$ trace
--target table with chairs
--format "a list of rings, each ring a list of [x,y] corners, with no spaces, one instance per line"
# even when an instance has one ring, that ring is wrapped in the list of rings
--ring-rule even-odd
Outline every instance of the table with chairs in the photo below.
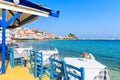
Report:
[[[56,80],[54,79],[60,80],[64,80],[65,78],[65,70],[64,65],[65,67],[64,62],[63,60],[58,60],[51,57],[50,58],[50,65],[52,77],[52,80]]]
[[[50,62],[51,62],[50,64],[51,66],[50,65],[51,69],[52,72],[51,73],[53,77],[53,79],[51,80],[56,80],[54,79],[61,80],[85,80],[85,78],[84,74],[85,76],[84,69],[83,67],[79,68],[75,67],[74,65],[68,64],[63,60],[57,60],[53,58],[50,58]],[[79,71],[79,75],[78,73]]]
[[[50,75],[51,76],[50,71],[51,70],[49,66],[48,68],[48,65],[44,65],[43,57],[43,53],[41,52],[39,52],[32,50],[30,52],[30,74],[32,74],[33,73],[35,78],[38,77],[39,77],[40,80],[42,80],[43,76],[48,75]],[[50,78],[51,78],[51,77],[50,77]]]
[[[50,64],[48,65],[44,65],[43,57],[43,53],[41,52],[39,52],[32,50],[30,52],[30,74],[31,74],[33,73],[35,78],[38,77],[39,77],[40,80],[42,80],[43,76],[48,75],[49,75],[50,79],[51,80],[84,80],[84,68],[81,67],[81,68],[74,67],[74,65],[67,64],[64,60],[55,59],[54,57],[50,57]],[[80,73],[81,74],[76,74],[75,70],[76,71]]]
[[[13,69],[15,65],[19,65],[22,66],[23,62],[25,67],[26,65],[26,61],[27,57],[31,56],[30,55],[29,50],[33,49],[31,48],[15,48],[11,47],[10,46],[9,51],[10,56],[9,57],[10,61],[10,65]]]
[[[44,54],[43,56],[44,53],[39,51],[32,50],[28,51],[30,52],[30,74],[33,74],[36,79],[38,76],[39,80],[42,80],[45,75],[46,77],[46,75],[50,77],[50,80],[85,80],[84,75],[85,75],[84,70],[84,68],[83,67],[79,68],[75,67],[74,65],[68,64],[63,60],[55,59],[54,55],[53,57],[52,55],[49,59],[50,64],[49,62],[49,64],[45,64],[45,60],[43,59],[44,57],[43,58]],[[10,48],[10,65],[13,69],[16,63],[21,66],[23,65],[23,57],[15,57],[15,50],[14,48]],[[79,71],[79,75],[78,73]]]
[[[85,80],[110,80],[109,75],[107,69],[107,67],[96,60],[94,59],[86,59],[82,58],[70,57],[64,57],[64,61],[65,60],[67,64],[72,64],[76,67],[84,67],[85,71],[84,69],[85,75]],[[78,73],[80,72],[76,71],[77,74],[80,74]]]

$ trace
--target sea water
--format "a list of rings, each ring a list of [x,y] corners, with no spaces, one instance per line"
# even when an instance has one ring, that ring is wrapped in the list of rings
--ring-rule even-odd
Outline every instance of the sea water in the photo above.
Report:
[[[118,40],[48,40],[46,41],[37,41],[21,42],[24,43],[26,45],[30,45],[34,48],[32,49],[38,50],[50,48],[51,49],[57,48],[59,52],[59,56],[60,58],[67,57],[81,57],[81,55],[83,52],[92,53],[94,56],[96,60],[105,65],[108,67],[108,70],[111,80],[120,80],[120,41]]]

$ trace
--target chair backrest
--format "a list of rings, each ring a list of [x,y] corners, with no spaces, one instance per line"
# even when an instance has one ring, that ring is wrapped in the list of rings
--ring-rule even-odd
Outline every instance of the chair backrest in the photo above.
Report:
[[[13,69],[14,67],[14,48],[10,48],[9,51],[10,49],[10,65]]]
[[[84,77],[84,68],[83,67],[79,68],[78,68],[74,66],[69,64],[65,64],[65,77],[66,79],[64,80],[85,80]]]
[[[15,63],[19,64],[21,67],[23,63],[21,62],[23,62],[22,58],[18,56],[17,58],[15,57],[17,53],[15,49],[14,48],[10,48],[10,65],[13,69],[15,64]]]
[[[35,58],[35,55],[36,51],[32,50],[30,50],[30,63],[31,65],[33,60],[34,62]]]
[[[9,47],[10,54],[10,58],[14,58],[13,59],[17,58],[21,58],[21,56],[17,50],[15,48],[11,47],[10,49]]]
[[[85,80],[85,76],[84,69],[83,67],[79,68],[76,67],[72,65],[68,64],[66,64],[66,62],[61,60],[57,60],[51,57],[50,58],[50,66],[52,70],[51,71],[51,72],[54,76],[57,72],[58,73],[60,74],[57,76],[61,76],[63,78],[59,80]],[[54,80],[53,78],[52,80]]]
[[[13,57],[14,59],[14,48],[9,48],[10,52],[10,57]]]
[[[60,60],[57,60],[51,57],[50,58],[50,62],[51,74],[53,74],[52,78],[53,76],[53,78],[57,77],[61,77],[59,78],[65,77],[64,70],[64,61]],[[55,79],[51,79],[53,80]],[[62,79],[61,78],[61,80],[62,80]]]
[[[34,75],[36,78],[39,72],[40,74],[40,70],[43,70],[43,56],[42,52],[36,52],[35,55],[35,63],[34,67],[35,67]]]
[[[35,64],[38,65],[43,66],[43,56],[42,52],[36,52],[35,55]]]
[[[35,63],[35,57],[36,51],[34,50],[30,50],[30,73],[31,75],[34,71]]]

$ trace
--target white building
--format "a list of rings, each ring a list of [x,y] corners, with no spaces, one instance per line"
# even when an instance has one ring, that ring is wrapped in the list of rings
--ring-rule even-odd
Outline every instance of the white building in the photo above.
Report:
[[[11,34],[10,29],[6,29],[6,43],[10,43],[12,41],[11,38]],[[0,28],[0,45],[2,42],[2,28]]]

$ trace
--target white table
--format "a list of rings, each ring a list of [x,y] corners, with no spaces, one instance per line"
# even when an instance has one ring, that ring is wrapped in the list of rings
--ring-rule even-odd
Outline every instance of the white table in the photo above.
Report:
[[[26,58],[30,56],[29,50],[32,50],[32,47],[28,48],[15,48],[14,57],[15,58],[20,58],[21,57]]]
[[[43,60],[45,64],[48,64],[49,62],[50,55],[51,56],[55,58],[58,58],[58,50],[41,50],[38,52],[42,52],[43,54]]]
[[[103,79],[98,79],[94,77],[99,77],[100,76],[100,72],[103,71],[107,70],[106,69],[106,66],[102,64],[95,60],[89,59],[84,60],[83,58],[77,58],[65,57],[64,59],[68,65],[69,64],[74,65],[76,67],[81,68],[79,67],[84,67],[85,69],[85,80],[105,80]],[[108,76],[107,73],[106,76]],[[109,80],[108,78],[107,80]]]

